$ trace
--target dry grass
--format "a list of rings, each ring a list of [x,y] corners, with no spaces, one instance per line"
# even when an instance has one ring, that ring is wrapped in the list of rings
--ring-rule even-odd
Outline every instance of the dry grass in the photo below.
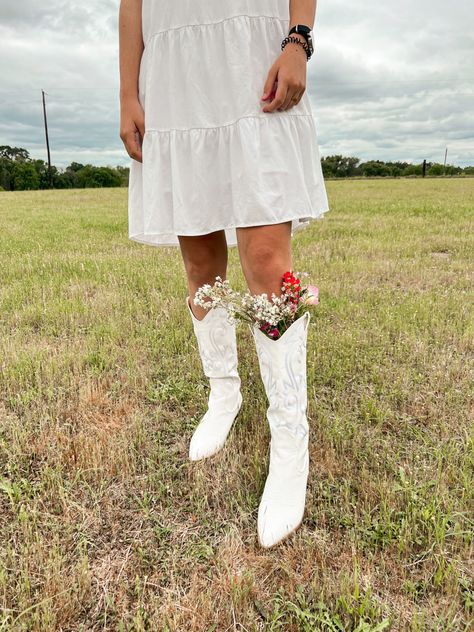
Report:
[[[115,630],[200,631],[315,630],[373,632],[380,630],[467,630],[473,622],[472,545],[473,292],[472,245],[474,180],[459,180],[329,182],[332,212],[294,238],[294,269],[309,271],[322,296],[310,327],[308,363],[312,467],[304,525],[287,543],[269,552],[257,547],[256,513],[266,474],[268,442],[264,393],[249,332],[243,327],[238,333],[244,408],[223,452],[204,464],[190,464],[186,457],[190,433],[204,411],[208,392],[184,300],[186,288],[179,250],[153,249],[127,240],[126,190],[0,193],[0,533],[0,630]],[[229,279],[240,289],[244,287],[236,249],[230,251]]]

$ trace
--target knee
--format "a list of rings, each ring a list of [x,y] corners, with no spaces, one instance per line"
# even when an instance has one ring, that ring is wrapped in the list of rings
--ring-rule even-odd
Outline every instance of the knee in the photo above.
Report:
[[[185,265],[187,276],[190,281],[199,285],[206,283],[213,283],[217,275],[220,274],[220,263],[213,248],[204,246],[197,248],[192,252],[187,254],[185,258]]]
[[[213,274],[215,269],[205,258],[201,259],[197,258],[193,258],[187,262],[186,267],[187,275],[190,281],[199,285],[209,282],[213,278]]]
[[[246,254],[247,268],[254,281],[262,283],[268,283],[272,284],[276,275],[282,275],[286,270],[286,257],[276,248],[269,244],[260,244],[249,247]]]

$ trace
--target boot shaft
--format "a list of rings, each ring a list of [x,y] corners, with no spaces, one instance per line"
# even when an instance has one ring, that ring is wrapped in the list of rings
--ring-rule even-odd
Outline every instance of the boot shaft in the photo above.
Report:
[[[191,309],[188,296],[185,301],[191,317],[204,373],[209,378],[219,378],[238,377],[238,362],[235,324],[228,321],[226,309],[217,307],[212,307],[202,320],[197,319]]]
[[[308,430],[306,414],[307,408],[307,341],[310,313],[307,311],[299,318],[276,340],[272,340],[261,331],[257,325],[250,326],[255,343],[262,380],[264,385],[269,405],[267,415],[272,431],[281,428],[290,431],[295,437],[304,438]]]

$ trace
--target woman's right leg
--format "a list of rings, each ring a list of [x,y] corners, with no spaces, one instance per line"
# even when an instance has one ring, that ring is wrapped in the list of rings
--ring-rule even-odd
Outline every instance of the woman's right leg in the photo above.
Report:
[[[196,290],[206,283],[214,285],[216,275],[226,280],[227,261],[228,257],[225,231],[217,231],[208,235],[188,237],[178,236],[179,239],[189,287],[189,307],[204,372],[210,383],[210,392],[207,410],[193,434],[189,447],[189,458],[194,461],[211,456],[222,448],[242,403],[238,365],[235,324],[228,323],[226,310],[216,306],[208,310],[194,305],[193,300]]]
[[[221,276],[222,280],[226,278],[228,257],[227,244],[224,230],[197,236],[178,236],[188,284],[190,301],[193,313],[200,321],[208,312],[203,308],[194,304],[193,300],[197,289],[207,283],[213,286],[216,276]]]

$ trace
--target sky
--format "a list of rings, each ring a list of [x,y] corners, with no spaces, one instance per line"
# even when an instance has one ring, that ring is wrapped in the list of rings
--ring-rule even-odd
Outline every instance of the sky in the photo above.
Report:
[[[318,0],[314,32],[315,54],[308,64],[307,92],[310,97],[322,155],[342,154],[362,159],[397,160],[416,163],[424,160],[443,163],[447,146],[449,164],[474,166],[474,0],[413,0],[349,2],[345,0]],[[118,0],[83,0],[79,3],[63,0],[0,0],[0,144],[27,148],[32,157],[46,159],[40,90],[46,91],[52,162],[61,168],[73,161],[101,165],[130,164],[119,138],[118,75]]]

